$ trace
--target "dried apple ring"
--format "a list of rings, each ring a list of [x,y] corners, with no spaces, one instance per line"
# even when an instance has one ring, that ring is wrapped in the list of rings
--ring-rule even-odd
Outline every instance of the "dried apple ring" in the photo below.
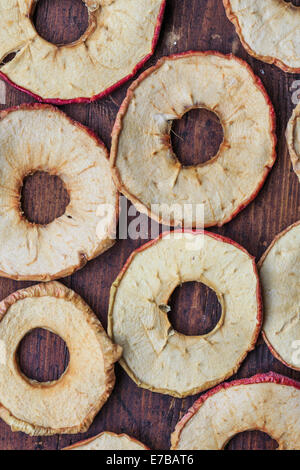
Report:
[[[47,281],[67,276],[85,265],[87,261],[101,254],[115,243],[115,230],[118,211],[118,194],[112,178],[106,149],[101,141],[88,129],[69,118],[63,113],[50,105],[36,104],[28,104],[0,112],[0,240],[0,276],[21,280]],[[25,177],[37,171],[43,171],[61,178],[69,195],[70,201],[63,215],[47,225],[32,224],[23,214],[20,204],[22,186]]]
[[[295,73],[300,73],[300,8],[295,6],[290,2],[288,3],[284,0],[223,0],[227,16],[234,25],[244,47],[249,54],[264,62],[274,64],[286,72]]]
[[[161,59],[157,65],[144,72],[131,86],[117,116],[112,136],[111,162],[115,181],[119,190],[131,200],[139,210],[167,225],[178,225],[203,228],[203,211],[198,209],[204,207],[204,226],[222,225],[229,221],[256,197],[276,159],[275,113],[261,82],[246,63],[231,55],[227,56],[214,52],[190,52]],[[174,154],[170,140],[170,134],[173,120],[182,118],[184,114],[194,108],[205,108],[216,113],[223,127],[224,139],[216,156],[206,163],[187,167],[183,166]]]
[[[1,65],[0,76],[8,82],[39,100],[60,104],[75,102],[92,101],[106,95],[134,75],[137,71],[153,53],[158,39],[165,6],[165,0],[82,0],[88,9],[89,24],[86,32],[74,44],[58,45],[50,43],[41,37],[37,32],[32,21],[35,6],[38,0],[0,0],[0,63],[8,55],[15,51],[15,57],[7,63]]]
[[[0,337],[2,354],[0,368],[0,417],[15,431],[20,431],[32,435],[47,435],[85,432],[110,395],[115,383],[114,364],[121,356],[121,348],[110,341],[99,321],[87,304],[74,292],[58,282],[51,282],[33,286],[13,293],[0,303]],[[40,383],[26,377],[20,370],[16,356],[18,347],[25,335],[35,328],[42,328],[50,330],[63,338],[69,349],[70,361],[66,371],[57,381]]]
[[[300,371],[300,312],[299,308],[300,304],[300,220],[278,235],[273,241],[262,257],[259,263],[264,307],[264,313],[263,336],[269,348],[273,355],[287,366]]]
[[[171,438],[172,450],[222,450],[235,435],[242,432],[252,430],[259,430],[268,434],[279,443],[278,450],[300,450],[300,383],[271,372],[267,374],[260,374],[248,379],[242,379],[220,385],[199,398],[177,425]]]
[[[77,450],[81,451],[96,450],[118,450],[122,451],[129,450],[150,450],[145,445],[133,438],[125,434],[118,435],[114,433],[108,432],[104,432],[96,436],[81,442],[76,443],[62,450]]]
[[[178,397],[185,397],[207,389],[229,377],[236,372],[249,351],[254,348],[261,326],[262,319],[260,290],[255,261],[247,252],[233,241],[208,232],[171,232],[145,245],[133,253],[111,289],[108,325],[108,331],[112,340],[123,347],[123,356],[120,362],[127,373],[139,386],[153,391]],[[220,320],[214,329],[206,335],[198,336],[187,336],[175,331],[169,321],[167,314],[169,310],[167,303],[172,293],[177,286],[190,281],[197,281],[205,284],[215,291],[222,309]]]
[[[289,149],[290,155],[294,170],[300,182],[300,102],[295,109],[290,120],[288,124],[286,136]]]

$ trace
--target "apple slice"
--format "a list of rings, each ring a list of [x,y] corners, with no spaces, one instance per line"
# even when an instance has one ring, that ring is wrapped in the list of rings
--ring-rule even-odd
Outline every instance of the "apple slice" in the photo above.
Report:
[[[130,87],[116,119],[112,135],[111,163],[114,178],[119,190],[135,204],[138,210],[167,225],[199,228],[225,224],[254,199],[261,188],[276,158],[275,116],[273,108],[262,84],[245,62],[231,55],[227,56],[214,52],[189,52],[161,59],[156,65],[142,74]],[[224,138],[217,155],[207,162],[187,167],[183,166],[174,154],[170,139],[172,120],[181,118],[185,113],[196,108],[205,108],[216,113],[223,127]]]
[[[242,43],[247,52],[258,59],[267,63],[274,64],[286,72],[295,73],[300,73],[300,55],[299,51],[300,39],[300,11],[290,0],[288,4],[285,0],[223,0],[227,16],[234,25]]]
[[[8,5],[7,0],[0,0],[0,63],[10,54],[16,52],[15,56],[10,62],[1,65],[0,76],[10,83],[38,100],[61,104],[76,102],[92,101],[104,96],[133,76],[154,52],[160,31],[166,0],[83,0],[89,12],[89,25],[87,30],[77,42],[65,45],[52,44],[40,37],[35,29],[32,19],[37,0],[10,0]]]
[[[295,109],[289,121],[286,134],[290,155],[292,162],[294,170],[300,182],[300,102]]]
[[[136,250],[131,256],[111,288],[108,327],[109,336],[123,348],[123,357],[120,362],[127,373],[139,386],[153,391],[182,398],[207,389],[229,377],[236,372],[249,351],[254,348],[261,327],[262,317],[259,281],[254,259],[242,248],[233,241],[208,232],[199,231],[191,232],[185,231],[168,233]],[[186,336],[175,331],[168,320],[168,299],[177,286],[190,281],[197,281],[205,284],[214,290],[222,308],[221,318],[215,328],[205,336]]]
[[[103,432],[97,436],[91,438],[84,441],[79,442],[68,447],[62,450],[78,450],[82,451],[95,450],[117,450],[121,451],[130,450],[150,450],[145,445],[133,438],[125,434],[118,435],[114,433],[108,432]]]
[[[106,149],[101,141],[88,129],[67,117],[64,113],[49,105],[29,104],[5,110],[0,113],[0,241],[0,276],[21,280],[32,280],[45,281],[59,278],[69,275],[86,264],[91,259],[103,253],[115,243],[115,232],[118,213],[118,194],[112,178]],[[70,201],[64,214],[47,225],[31,224],[24,216],[20,206],[21,190],[24,178],[37,171],[43,171],[61,178],[69,195]]]
[[[268,434],[279,443],[278,450],[300,450],[300,383],[271,372],[267,374],[260,374],[248,379],[242,379],[220,385],[199,398],[177,425],[171,437],[172,450],[222,450],[226,445],[236,434],[250,430],[259,430]]]
[[[300,221],[298,221],[277,236],[262,257],[259,263],[263,297],[264,311],[265,316],[263,327],[263,336],[273,355],[287,366],[300,371],[300,312],[299,308],[300,304]]]
[[[115,383],[114,364],[120,357],[122,349],[110,341],[97,317],[79,295],[58,282],[51,282],[33,286],[13,293],[0,303],[0,334],[1,352],[0,377],[0,417],[15,431],[21,431],[30,435],[74,434],[87,431],[96,415],[110,396]],[[26,334],[37,328],[43,328],[53,332],[62,337],[68,346],[70,357],[69,365],[63,375],[56,381],[40,383],[30,379],[21,372],[16,357],[18,346]]]

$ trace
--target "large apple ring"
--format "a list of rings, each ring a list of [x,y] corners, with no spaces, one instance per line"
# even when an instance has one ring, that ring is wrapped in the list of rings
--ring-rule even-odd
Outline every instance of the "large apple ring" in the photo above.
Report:
[[[61,104],[74,101],[91,101],[104,96],[135,74],[136,72],[153,53],[157,42],[165,6],[165,0],[83,0],[89,12],[89,27],[80,39],[72,44],[62,45],[51,44],[38,35],[32,21],[34,9],[38,0],[0,0],[0,63],[8,55],[15,51],[15,57],[9,62],[1,66],[0,76],[18,88],[30,94],[36,99]]]
[[[49,105],[29,104],[0,112],[0,276],[16,279],[45,281],[66,276],[85,265],[87,261],[102,253],[115,243],[114,235],[118,209],[118,195],[112,178],[106,149],[100,140],[88,129],[72,120],[56,108]],[[64,214],[47,225],[32,224],[23,216],[20,204],[21,190],[24,178],[35,171],[41,171],[60,176],[69,194],[70,202]]]
[[[0,338],[1,346],[0,381],[0,417],[15,431],[21,431],[31,435],[45,435],[86,432],[95,416],[107,400],[115,384],[114,365],[121,355],[121,348],[110,341],[98,319],[79,295],[57,282],[51,282],[33,286],[13,293],[0,303]],[[16,355],[19,343],[25,335],[35,328],[47,329],[61,336],[67,344],[70,355],[70,362],[65,372],[56,382],[39,383],[28,378],[20,371]]]
[[[258,59],[268,63],[274,64],[286,72],[295,73],[300,73],[300,9],[292,4],[290,0],[289,4],[284,0],[223,0],[226,12],[229,19],[234,25],[242,43],[247,52]]]
[[[294,110],[293,114],[289,121],[286,134],[289,151],[293,167],[295,172],[300,182],[300,102]]]
[[[187,227],[203,227],[203,206],[204,210],[204,226],[222,225],[230,220],[255,198],[275,160],[275,117],[272,105],[260,81],[245,62],[232,56],[227,56],[214,52],[191,52],[161,59],[158,64],[144,73],[131,86],[117,116],[113,132],[111,156],[114,178],[120,191],[132,201],[140,211],[167,225],[183,225]],[[223,126],[224,138],[217,155],[206,163],[188,167],[182,166],[173,151],[170,141],[170,133],[173,119],[179,119],[192,108],[206,108],[218,115]]]
[[[279,234],[273,241],[262,257],[259,263],[264,307],[264,313],[263,336],[269,348],[273,355],[287,366],[300,371],[300,268],[300,220]]]
[[[91,438],[74,444],[62,450],[76,450],[80,451],[103,450],[117,450],[121,451],[136,450],[149,450],[145,445],[133,438],[125,434],[118,435],[114,433],[110,432],[103,432],[97,436]]]
[[[278,450],[300,450],[300,383],[273,373],[257,375],[248,379],[243,379],[221,385],[210,391],[195,402],[188,412],[177,425],[171,438],[172,450],[220,450],[224,449],[229,440],[239,433],[246,431],[259,430],[268,434],[279,444]]]
[[[260,290],[255,261],[246,251],[230,240],[211,233],[198,231],[199,232],[173,232],[145,245],[133,253],[117,279],[113,284],[111,291],[108,327],[110,337],[123,347],[123,356],[120,363],[132,379],[140,386],[149,390],[178,397],[183,397],[194,394],[209,388],[234,374],[250,350],[254,348],[260,329],[262,320]],[[190,281],[196,281],[204,283],[215,291],[222,309],[221,317],[215,328],[204,336],[186,336],[174,330],[169,322],[167,314],[169,297],[177,286]]]

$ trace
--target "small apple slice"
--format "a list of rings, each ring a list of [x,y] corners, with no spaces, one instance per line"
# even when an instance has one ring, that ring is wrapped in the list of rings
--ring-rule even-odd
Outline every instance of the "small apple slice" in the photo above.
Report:
[[[132,450],[150,450],[145,445],[133,438],[125,434],[120,434],[120,435],[110,432],[103,432],[97,436],[91,438],[84,441],[79,442],[72,445],[63,449],[64,450],[78,450],[82,451],[95,450],[117,450],[121,451]]]
[[[286,134],[289,151],[294,170],[300,182],[300,102],[296,107],[289,121]]]
[[[235,373],[249,351],[254,348],[261,326],[262,319],[260,289],[255,261],[247,252],[233,241],[208,232],[198,231],[174,232],[168,233],[136,250],[131,256],[111,288],[108,324],[108,332],[112,340],[123,347],[123,356],[120,363],[132,379],[141,387],[157,392],[182,398],[210,388]],[[169,297],[177,286],[190,281],[197,281],[205,284],[215,291],[222,309],[221,317],[215,328],[207,334],[200,336],[187,336],[177,332],[172,328],[167,315]]]
[[[288,4],[285,0],[223,0],[227,16],[234,25],[244,47],[249,54],[262,61],[267,63],[274,64],[286,72],[295,73],[300,73],[300,55],[299,51],[300,37],[300,9],[293,5],[290,0]]]
[[[111,342],[98,319],[89,307],[78,294],[57,282],[50,282],[36,285],[14,292],[0,303],[0,335],[1,349],[0,380],[0,417],[15,431],[21,431],[32,436],[62,434],[74,434],[87,431],[96,415],[110,396],[115,383],[114,364],[120,357],[122,349]],[[36,328],[43,328],[55,333],[64,339],[69,350],[70,358],[69,364],[63,375],[55,381],[41,383],[26,377],[20,369],[16,359],[18,347],[25,335]]]
[[[0,64],[0,77],[38,100],[59,104],[93,101],[106,95],[133,76],[154,52],[162,23],[166,0],[83,0],[88,10],[89,24],[85,33],[73,44],[59,45],[50,43],[38,35],[32,20],[37,0],[0,0],[0,62],[13,52],[17,53],[11,61]]]
[[[273,355],[287,366],[300,371],[300,220],[279,234],[273,241],[262,257],[259,263],[263,299],[264,311],[263,336]]]
[[[248,379],[242,379],[220,385],[199,398],[177,425],[171,437],[172,450],[222,450],[235,435],[242,432],[252,430],[259,430],[268,434],[279,443],[278,450],[300,450],[300,383],[283,376],[272,373],[260,374]]]

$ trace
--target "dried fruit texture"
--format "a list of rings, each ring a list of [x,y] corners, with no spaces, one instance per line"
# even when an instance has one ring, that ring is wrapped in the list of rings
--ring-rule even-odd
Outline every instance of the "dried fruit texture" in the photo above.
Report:
[[[282,0],[223,0],[226,12],[229,19],[234,24],[241,41],[247,52],[258,59],[268,63],[274,64],[287,72],[296,73],[300,73],[300,9],[289,2]]]
[[[204,206],[204,226],[222,225],[230,220],[256,196],[276,158],[275,149],[276,140],[274,110],[261,83],[246,63],[234,57],[211,52],[203,53],[190,52],[160,60],[157,65],[145,72],[130,88],[118,114],[113,133],[111,160],[114,178],[119,189],[143,212],[167,225],[183,225],[187,227],[203,227],[202,212],[198,210],[200,204]],[[224,139],[217,155],[207,163],[188,167],[182,166],[173,151],[170,141],[170,133],[173,119],[179,119],[192,108],[207,108],[217,114],[223,126]]]
[[[300,450],[300,384],[290,379],[273,373],[256,375],[249,379],[243,379],[221,385],[200,398],[177,425],[171,439],[173,450],[222,450],[226,445],[236,434],[250,430],[259,430],[268,434],[279,443],[278,450]]]
[[[99,435],[85,441],[80,442],[73,445],[62,450],[78,450],[83,451],[92,450],[148,450],[148,448],[138,441],[125,434],[118,435],[110,432],[104,432]]]
[[[15,431],[21,431],[31,435],[49,435],[61,433],[71,433],[86,432],[95,416],[107,400],[115,384],[114,363],[120,358],[121,348],[113,344],[107,336],[100,322],[85,302],[74,292],[57,282],[51,282],[33,286],[13,293],[0,303],[0,340],[6,353],[0,365],[0,417]],[[26,377],[20,372],[16,356],[18,346],[23,337],[34,328],[45,328],[62,337],[68,347],[70,355],[70,362],[65,372],[57,381],[44,383],[37,382]]]
[[[109,248],[114,242],[113,238],[117,214],[118,195],[112,179],[105,147],[87,128],[73,121],[57,109],[49,105],[33,104],[2,111],[0,117],[0,238],[3,242],[0,246],[0,276],[17,279],[45,281],[69,275],[88,261]],[[20,206],[20,195],[24,177],[36,171],[44,171],[58,176],[62,179],[69,194],[70,202],[62,216],[45,226],[30,223],[22,214]],[[100,211],[101,207],[106,207],[106,211]]]
[[[298,221],[276,237],[260,261],[260,276],[262,287],[264,310],[264,316],[263,335],[273,355],[289,367],[293,368],[300,371],[300,354],[296,351],[300,349],[300,233],[300,221]]]
[[[140,386],[156,392],[182,397],[194,394],[209,388],[235,373],[248,352],[254,348],[262,322],[260,291],[255,262],[247,252],[232,241],[210,233],[198,231],[192,232],[166,234],[160,238],[145,245],[133,253],[111,289],[108,329],[110,337],[123,347],[123,357],[120,362],[131,378]],[[168,319],[166,306],[172,293],[177,286],[190,281],[197,281],[205,284],[215,291],[222,308],[221,318],[215,328],[205,336],[186,336],[174,330]]]
[[[17,52],[15,58],[1,68],[1,76],[39,99],[57,103],[69,101],[89,101],[103,96],[134,74],[153,52],[157,42],[166,0],[83,0],[89,10],[89,27],[83,36],[73,44],[60,46],[49,43],[38,35],[32,22],[32,13],[37,0],[0,0],[0,61],[12,52]]]
[[[290,155],[292,162],[294,170],[300,182],[300,104],[298,104],[294,111],[292,116],[288,124],[287,131],[287,139]]]

